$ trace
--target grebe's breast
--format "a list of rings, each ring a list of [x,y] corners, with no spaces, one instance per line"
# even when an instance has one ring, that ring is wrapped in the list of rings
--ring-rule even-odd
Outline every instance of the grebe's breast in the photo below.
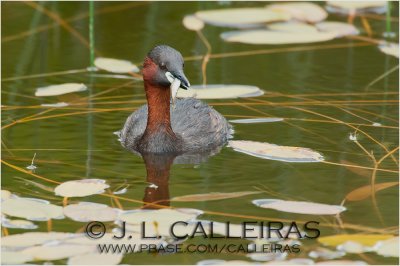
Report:
[[[210,150],[220,146],[225,145],[232,134],[232,128],[223,116],[211,107],[197,99],[191,98],[178,99],[175,104],[175,108],[171,106],[170,110],[171,114],[171,126],[174,133],[178,136],[181,141],[182,152],[200,152]],[[123,146],[130,149],[134,148],[140,140],[146,128],[147,120],[147,105],[144,105],[129,116],[123,128],[120,132],[120,140]]]

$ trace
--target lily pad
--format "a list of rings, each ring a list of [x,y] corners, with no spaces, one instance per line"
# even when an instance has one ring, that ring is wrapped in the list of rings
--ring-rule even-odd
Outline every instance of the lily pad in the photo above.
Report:
[[[391,55],[396,57],[399,58],[399,45],[394,43],[386,43],[384,44],[379,46],[379,49],[384,53],[388,55]]]
[[[278,122],[285,120],[282,118],[271,118],[267,117],[269,118],[262,118],[246,119],[242,119],[230,120],[228,121],[232,123],[245,124],[261,123]]]
[[[122,73],[139,72],[139,68],[135,65],[129,61],[125,60],[116,59],[110,58],[101,58],[101,57],[95,59],[94,63],[97,68],[105,70],[114,73]]]
[[[52,219],[62,219],[64,218],[62,210],[62,207],[51,204],[47,201],[37,199],[29,198],[11,198],[2,202],[2,212],[7,215],[37,221],[46,221]]]
[[[61,95],[74,92],[78,92],[87,90],[87,86],[81,83],[64,83],[66,84],[52,85],[45,87],[43,87],[36,89],[35,96],[54,96]]]
[[[342,212],[346,210],[346,208],[338,205],[330,205],[318,203],[299,201],[290,201],[274,199],[259,199],[252,201],[252,203],[262,208],[272,209],[285,212],[302,214],[323,215],[335,215]]]
[[[258,253],[250,253],[245,256],[249,257],[251,260],[258,261],[283,261],[287,257],[288,253],[284,252],[264,252],[266,253],[260,252],[256,252]]]
[[[115,223],[119,224],[123,221],[126,221],[126,230],[133,232],[142,232],[141,224],[145,221],[146,229],[146,235],[156,235],[168,237],[172,237],[170,231],[172,224],[178,221],[188,222],[193,221],[202,213],[201,211],[192,209],[184,209],[170,209],[148,210],[142,210],[126,211],[120,215],[119,220]],[[190,234],[192,230],[193,226],[175,226],[174,231],[177,235],[181,235]]]
[[[307,148],[296,147],[286,146],[281,146],[273,144],[262,142],[249,141],[241,140],[234,140],[229,142],[229,146],[233,148],[236,151],[251,155],[257,157],[265,159],[275,160],[289,162],[320,162],[324,160],[324,157],[319,153]]]
[[[181,196],[172,198],[171,201],[187,202],[200,201],[209,201],[225,199],[241,197],[249,195],[258,194],[262,192],[254,191],[244,191],[242,192],[236,192],[226,193],[214,192],[203,194],[197,194]]]
[[[318,5],[313,3],[303,2],[291,2],[287,3],[282,3],[267,5],[267,9],[277,11],[288,13],[293,19],[310,23],[314,23],[319,22],[325,19],[328,15],[326,11]]]
[[[197,31],[201,30],[204,26],[204,22],[197,17],[193,15],[186,15],[183,20],[183,24],[185,28],[193,31]]]
[[[281,32],[293,32],[297,33],[302,32],[307,33],[314,33],[318,32],[317,28],[313,25],[312,25],[305,23],[294,21],[289,21],[287,22],[280,22],[268,24],[267,27],[270,30]]]
[[[326,21],[316,24],[316,28],[320,31],[323,32],[334,33],[337,37],[341,37],[349,35],[355,35],[359,34],[359,30],[353,25],[348,23],[340,22],[329,21]]]
[[[2,219],[1,225],[4,227],[8,228],[27,229],[37,229],[38,227],[38,226],[30,221],[24,220],[16,220]]]
[[[199,18],[205,22],[212,25],[226,27],[230,27],[245,28],[258,26],[268,22],[279,21],[285,21],[290,19],[290,15],[284,12],[273,11],[265,8],[232,8],[228,9],[224,9],[200,11],[195,13],[195,16]]]
[[[373,248],[374,251],[378,254],[382,256],[389,257],[399,257],[399,237],[394,237],[382,241],[378,241],[374,247]]]
[[[10,191],[6,190],[1,190],[1,201],[7,200],[7,199],[11,198],[12,194]]]
[[[71,233],[57,232],[26,232],[28,233],[15,234],[2,237],[2,247],[16,248],[23,247],[28,247],[41,244],[56,240],[61,240],[73,237],[75,235]]]
[[[204,260],[197,262],[197,265],[253,265],[253,263],[248,261],[238,260],[229,260],[231,261],[224,260],[214,259],[210,259],[208,260]]]
[[[79,255],[72,257],[69,258],[67,264],[70,265],[117,265],[122,261],[123,255],[121,254],[117,254],[107,253],[109,254],[101,253],[91,253],[87,254]]]
[[[235,31],[225,32],[220,35],[222,39],[228,42],[236,42],[248,44],[266,44],[275,45],[286,44],[309,43],[322,42],[331,40],[336,37],[334,33],[322,32],[283,32],[274,31],[263,29],[257,29],[255,30],[249,30]]]
[[[183,209],[159,209],[157,210],[140,210],[126,211],[120,214],[119,219],[128,223],[133,224],[140,224],[143,222],[150,224],[155,222],[159,224],[168,223],[173,223],[177,221],[188,221],[193,220],[203,212],[188,212]]]
[[[297,259],[284,260],[278,261],[280,260],[270,261],[269,262],[262,264],[265,265],[313,265],[314,263],[315,262],[309,259],[299,258]]]
[[[327,5],[326,8],[329,12],[343,14],[367,13],[385,13],[386,11],[386,1],[327,1]]]
[[[81,202],[77,204],[72,204],[65,207],[63,211],[65,216],[75,221],[83,222],[96,221],[103,221],[101,222],[109,221],[113,221],[118,217],[119,209],[112,208],[106,205],[102,204],[87,202]]]
[[[96,194],[100,194],[104,192],[106,188],[109,188],[109,185],[105,184],[106,181],[101,179],[84,179],[80,180],[68,181],[57,186],[54,190],[56,195],[66,197],[83,197]]]
[[[393,237],[393,235],[385,234],[338,234],[340,235],[335,235],[322,237],[318,238],[319,242],[325,245],[331,246],[335,246],[335,247],[349,241],[357,242],[365,246],[373,247],[378,241],[389,239]]]
[[[352,241],[347,241],[342,244],[337,246],[337,250],[342,251],[348,253],[354,254],[358,254],[366,252],[370,250],[358,242]]]
[[[125,244],[126,245],[139,245],[143,244],[146,245],[153,244],[157,245],[166,243],[161,239],[146,239],[142,238],[142,232],[134,233],[127,230],[127,234],[125,238],[121,239],[114,238],[114,235],[120,236],[120,232],[117,232],[117,230],[113,230],[113,233],[107,233],[103,235],[101,239],[93,239],[88,237],[84,234],[80,234],[79,236],[66,239],[61,243],[68,245],[77,245],[92,246],[97,247],[98,243],[116,244],[121,245]],[[148,234],[146,226],[146,235]],[[139,251],[136,248],[135,252]],[[131,238],[128,237],[131,236]]]
[[[344,251],[336,251],[321,247],[318,247],[311,251],[310,251],[308,255],[312,258],[317,259],[322,258],[320,259],[330,260],[342,257],[346,254]]]
[[[343,260],[332,260],[330,261],[324,261],[316,263],[316,265],[368,265],[367,263],[363,261],[359,261]]]
[[[52,244],[30,247],[21,251],[23,254],[32,256],[36,260],[58,260],[68,258],[70,257],[88,253],[92,253],[97,252],[96,246],[95,246],[60,244]]]
[[[73,220],[79,222],[84,222],[95,221],[106,222],[113,221],[117,218],[119,210],[108,206],[103,204],[88,202],[80,202],[77,204],[72,204],[64,207],[64,215]]]
[[[201,85],[195,85],[191,86],[189,90],[179,90],[177,94],[177,98],[186,98],[191,97],[199,99],[229,99],[250,97],[254,97],[259,96],[264,94],[264,91],[260,90],[257,86],[239,85],[233,85],[215,84],[213,85],[207,85],[204,87]]]
[[[28,254],[23,254],[22,252],[16,251],[1,251],[1,259],[2,265],[12,265],[16,264],[20,265],[33,260],[33,256],[32,256]]]

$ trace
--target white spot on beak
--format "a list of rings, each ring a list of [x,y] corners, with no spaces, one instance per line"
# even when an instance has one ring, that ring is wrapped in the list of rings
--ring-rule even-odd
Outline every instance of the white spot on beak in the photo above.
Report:
[[[171,83],[170,87],[171,93],[172,105],[174,109],[175,107],[175,101],[177,93],[181,83],[179,79],[173,79],[175,80]]]
[[[166,72],[165,75],[170,83],[172,84],[175,79],[175,78],[170,72]]]

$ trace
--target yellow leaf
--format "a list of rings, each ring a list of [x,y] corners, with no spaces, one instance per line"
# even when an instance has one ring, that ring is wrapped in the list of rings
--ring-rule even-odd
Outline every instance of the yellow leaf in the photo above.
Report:
[[[344,243],[348,241],[357,242],[365,246],[369,246],[371,247],[373,246],[379,241],[385,240],[393,237],[393,235],[386,234],[379,234],[381,235],[375,234],[342,234],[340,235],[336,235],[324,237],[321,237],[317,240],[321,243],[325,245],[332,246],[337,246]]]
[[[261,193],[262,192],[247,191],[243,191],[245,192],[239,192],[225,193],[215,192],[204,194],[197,194],[181,196],[172,198],[171,200],[174,201],[186,202],[199,201],[205,201],[218,200],[231,198],[235,198],[249,195]]]
[[[351,201],[358,201],[363,200],[371,196],[372,189],[370,184],[359,188],[352,191],[346,195],[346,200]],[[394,186],[399,184],[399,182],[384,182],[386,183],[382,183],[376,184],[374,185],[375,189],[375,192]]]

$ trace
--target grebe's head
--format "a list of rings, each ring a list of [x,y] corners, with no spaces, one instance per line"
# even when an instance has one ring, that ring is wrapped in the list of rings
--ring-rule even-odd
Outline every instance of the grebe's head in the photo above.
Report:
[[[148,54],[144,62],[143,67],[143,77],[145,81],[153,85],[160,87],[171,87],[174,82],[181,88],[185,89],[189,88],[190,84],[185,75],[183,71],[184,66],[184,62],[181,53],[169,46],[165,45],[159,45],[152,49]]]

